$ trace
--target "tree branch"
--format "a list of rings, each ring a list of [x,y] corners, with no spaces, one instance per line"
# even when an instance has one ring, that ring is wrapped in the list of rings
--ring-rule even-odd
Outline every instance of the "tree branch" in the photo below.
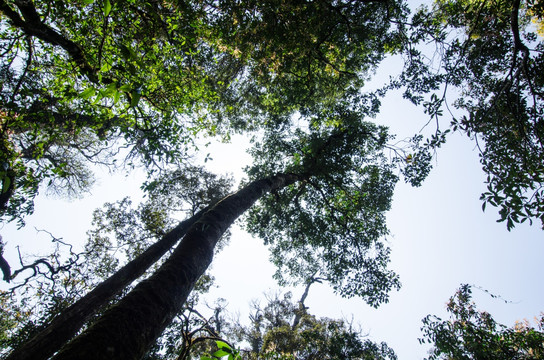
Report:
[[[302,317],[306,312],[307,308],[304,304],[309,292],[310,286],[315,283],[321,283],[323,279],[320,278],[315,276],[318,273],[316,272],[307,282],[305,289],[302,296],[298,303],[299,308],[295,311],[295,317],[291,326],[292,330],[293,328],[294,330],[299,323]]]
[[[97,70],[90,65],[81,47],[76,43],[68,39],[44,23],[42,21],[31,0],[18,0],[14,1],[24,19],[3,0],[0,0],[0,11],[7,16],[13,26],[18,28],[28,35],[36,37],[52,45],[62,47],[70,56],[80,69],[82,73],[88,77],[91,82],[98,83]]]
[[[511,28],[514,40],[514,45],[515,49],[523,52],[528,54],[529,50],[528,47],[523,43],[520,36],[519,27],[519,21],[518,16],[520,5],[520,0],[516,0],[513,2],[513,6],[511,14]]]

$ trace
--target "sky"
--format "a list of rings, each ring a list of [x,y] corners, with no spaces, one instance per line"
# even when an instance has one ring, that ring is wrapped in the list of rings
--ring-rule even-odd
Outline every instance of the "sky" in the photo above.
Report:
[[[395,350],[400,360],[424,359],[428,348],[419,344],[421,321],[428,313],[446,317],[445,304],[461,284],[469,283],[500,296],[505,300],[493,299],[482,290],[474,290],[474,298],[480,309],[489,311],[496,320],[509,326],[518,320],[531,319],[544,310],[544,289],[542,285],[544,238],[538,223],[519,225],[508,233],[505,223],[496,223],[497,210],[489,206],[483,213],[479,196],[485,190],[484,179],[474,142],[459,134],[453,134],[439,151],[430,174],[421,187],[414,188],[400,181],[396,187],[392,208],[387,215],[390,234],[387,240],[392,249],[390,266],[399,274],[403,286],[400,291],[391,293],[390,301],[377,309],[372,308],[359,299],[341,299],[326,286],[317,284],[312,287],[306,303],[311,313],[318,316],[353,319],[373,341],[384,341]],[[18,231],[12,223],[0,228],[0,233],[7,244],[5,253],[13,268],[17,268],[17,245],[29,253],[52,245],[45,233],[36,234],[35,229],[45,229],[71,243],[83,242],[91,221],[92,211],[107,201],[113,202],[126,196],[139,197],[141,172],[128,176],[100,171],[98,184],[82,199],[69,201],[41,196],[36,200],[36,213],[27,218],[27,228]],[[238,313],[242,320],[247,317],[250,302],[279,289],[271,277],[274,271],[261,240],[254,238],[236,228],[229,244],[214,260],[212,270],[218,287],[211,290],[210,299],[220,296],[227,300],[229,312]],[[383,103],[381,112],[376,121],[389,127],[400,139],[414,135],[428,120],[420,110],[395,94]],[[210,169],[240,176],[242,167],[251,161],[245,150],[248,141],[242,137],[234,137],[232,143],[214,145],[208,150],[211,154]],[[389,63],[379,70],[378,77],[387,74],[395,63]],[[303,288],[293,288],[293,299],[300,298]]]
[[[508,232],[504,223],[497,223],[498,215],[495,208],[489,207],[483,213],[479,196],[485,189],[484,180],[474,143],[460,134],[453,134],[437,155],[431,173],[421,187],[415,188],[400,181],[395,190],[392,208],[387,217],[391,235],[387,239],[392,249],[391,266],[399,275],[403,286],[400,291],[391,293],[390,302],[374,309],[359,299],[343,299],[337,296],[324,284],[312,286],[306,305],[312,314],[324,317],[354,319],[373,341],[385,341],[395,350],[400,360],[423,359],[429,348],[419,344],[421,321],[429,313],[446,319],[445,304],[462,284],[471,284],[483,290],[474,289],[474,299],[480,308],[491,313],[497,321],[510,326],[517,320],[531,319],[544,310],[544,292],[541,281],[544,249],[543,233],[537,222],[533,227],[523,224]],[[251,299],[260,299],[264,305],[263,294],[278,291],[272,277],[275,268],[267,262],[268,256],[261,241],[241,232],[234,232],[230,245],[214,260],[212,271],[220,287],[214,290],[212,296],[226,297],[230,311],[239,312],[241,319],[247,318],[247,305]],[[401,99],[398,94],[384,102],[378,122],[389,125],[392,133],[398,133],[400,138],[413,135],[416,124],[426,122],[426,116],[412,105]],[[245,160],[243,153],[234,157],[228,151],[219,150],[213,161],[225,165],[237,160],[241,163]],[[292,289],[294,299],[300,298],[304,288]],[[491,298],[484,290],[500,296],[505,300]]]
[[[531,319],[544,310],[544,293],[541,282],[543,266],[541,260],[544,249],[542,231],[537,224],[532,226],[520,225],[508,233],[504,223],[496,223],[498,216],[493,207],[482,212],[479,194],[485,190],[484,179],[473,142],[458,134],[454,134],[437,154],[433,170],[420,188],[414,188],[401,182],[396,187],[392,208],[387,217],[391,234],[387,240],[392,249],[391,266],[399,275],[403,286],[400,291],[391,293],[390,302],[374,309],[359,299],[343,299],[335,296],[327,286],[316,284],[311,289],[306,304],[312,314],[325,317],[353,319],[373,341],[384,341],[395,350],[400,360],[424,359],[428,348],[419,344],[421,321],[428,313],[446,318],[445,303],[462,283],[472,284],[500,296],[509,302],[493,299],[482,290],[474,290],[474,297],[480,309],[489,311],[499,322],[512,326],[516,320]],[[28,219],[25,231],[15,231],[11,225],[0,229],[0,233],[8,243],[7,254],[15,269],[17,261],[15,246],[20,245],[26,251],[42,248],[51,244],[46,234],[36,234],[34,228],[47,230],[69,242],[81,242],[85,237],[85,231],[89,229],[92,210],[106,202],[119,200],[126,196],[138,197],[141,193],[139,189],[138,174],[126,177],[122,174],[101,173],[99,182],[90,195],[80,200],[70,201],[40,197],[36,201],[36,213]],[[268,254],[261,241],[236,228],[228,246],[213,260],[212,271],[217,284],[208,297],[210,302],[219,296],[227,299],[229,313],[238,314],[241,320],[247,319],[249,304],[253,299],[260,299],[264,305],[264,294],[281,291],[271,277],[275,269],[268,261]],[[397,96],[387,100],[377,121],[391,126],[391,132],[399,133],[399,138],[411,135],[419,122],[424,123],[426,119],[417,109]],[[212,153],[211,167],[220,172],[231,172],[239,177],[241,168],[251,160],[244,150],[245,138],[235,137],[232,143],[215,145],[208,150]],[[302,295],[303,288],[293,288],[293,298],[298,299]]]

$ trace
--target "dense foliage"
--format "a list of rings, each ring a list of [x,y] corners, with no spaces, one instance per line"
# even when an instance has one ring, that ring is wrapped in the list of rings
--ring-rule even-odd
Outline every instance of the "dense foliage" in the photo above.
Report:
[[[117,292],[119,301],[98,319],[95,334],[116,322],[116,310],[127,320],[133,337],[148,336],[134,348],[115,344],[122,351],[143,353],[171,321],[170,335],[186,325],[177,316],[199,276],[203,275],[217,247],[219,238],[240,215],[246,213],[246,228],[267,243],[281,284],[301,284],[316,278],[329,282],[342,296],[360,296],[373,307],[387,301],[389,292],[400,287],[398,276],[388,269],[389,255],[385,218],[399,173],[414,185],[420,185],[430,170],[431,152],[441,146],[450,131],[462,131],[478,143],[489,190],[482,195],[483,203],[499,207],[500,218],[510,230],[516,223],[540,219],[544,225],[543,79],[544,67],[541,31],[544,5],[541,0],[436,0],[431,8],[420,8],[410,20],[408,6],[401,0],[230,1],[88,0],[60,1],[0,0],[0,221],[24,223],[24,217],[33,212],[34,198],[45,188],[54,193],[77,197],[93,184],[93,164],[116,169],[142,165],[150,176],[144,186],[150,202],[132,210],[126,200],[98,212],[85,255],[75,254],[69,244],[57,243],[70,250],[12,271],[2,255],[5,244],[0,242],[0,266],[6,280],[20,279],[24,272],[44,276],[17,284],[24,300],[3,318],[0,341],[15,349],[15,332],[20,343],[101,280],[108,280],[121,261],[132,261],[153,246],[155,240],[177,229],[167,215],[179,211],[193,217],[194,225],[183,231],[184,238],[160,268],[129,292],[125,283]],[[253,133],[253,164],[247,168],[248,179],[236,193],[226,196],[230,182],[187,165],[200,155],[198,140],[205,135],[228,141],[233,132]],[[420,133],[413,138],[414,154],[390,146],[387,130],[368,121],[379,112],[380,98],[396,87],[404,89],[406,98],[423,107],[437,125],[435,133],[426,143]],[[361,358],[366,345],[344,323],[308,316],[292,327],[286,338],[270,342],[276,345],[290,337],[305,345],[297,350],[311,358],[311,347],[302,341],[311,334],[323,352],[342,351],[333,345],[348,343]],[[363,86],[388,55],[402,55],[405,64],[400,75],[374,92],[365,93]],[[142,335],[129,324],[139,321],[154,330]],[[446,109],[453,119],[446,131],[438,126]],[[391,356],[386,347],[376,348],[376,356]],[[56,356],[69,356],[78,342]],[[436,57],[428,53],[430,43],[436,45]],[[165,355],[159,344],[152,356]],[[126,315],[128,307],[143,318]],[[93,333],[93,325],[76,340]],[[113,234],[118,244],[109,243]],[[90,339],[85,346],[95,349]]]
[[[437,122],[436,133],[428,146],[435,149],[444,141],[448,132],[439,126],[439,117],[445,113],[451,115],[450,130],[463,132],[475,141],[479,150],[483,170],[487,175],[487,191],[482,194],[483,208],[488,204],[499,208],[500,221],[505,221],[509,230],[520,222],[539,220],[544,227],[544,122],[544,46],[542,35],[543,6],[541,1],[510,1],[436,0],[431,7],[419,10],[412,19],[408,50],[409,56],[404,74],[398,85],[407,85],[406,96],[416,103],[423,104],[432,120]],[[435,44],[434,57],[412,45],[422,40]],[[423,94],[432,93],[431,97],[425,100]],[[434,63],[427,58],[437,59]]]
[[[303,181],[268,196],[249,211],[247,229],[265,241],[271,252],[271,258],[277,267],[276,278],[282,283],[304,283],[316,274],[331,283],[335,290],[343,296],[360,296],[370,304],[375,306],[387,300],[389,290],[400,287],[397,275],[387,269],[389,258],[389,249],[382,240],[388,232],[385,222],[385,212],[389,210],[394,186],[397,179],[383,153],[388,137],[386,130],[368,122],[360,122],[361,115],[338,106],[332,111],[312,120],[306,127],[297,128],[292,134],[283,134],[277,131],[266,136],[263,143],[258,143],[251,151],[256,161],[248,171],[252,179],[267,173],[286,172],[311,175]]]
[[[509,328],[496,322],[488,312],[478,310],[472,300],[472,291],[470,286],[464,284],[449,301],[446,310],[451,314],[450,319],[446,320],[431,316],[426,317],[423,321],[424,325],[423,330],[425,337],[422,341],[427,341],[433,344],[430,359],[502,359],[506,360],[519,359],[544,359],[544,315],[537,319],[537,328],[532,327],[528,321],[518,323],[513,327]]]
[[[398,48],[398,41],[389,19],[405,16],[399,3],[365,2],[334,6],[325,2],[294,3],[258,2],[209,2],[114,1],[34,2],[18,1],[0,1],[4,25],[1,32],[2,78],[1,104],[2,174],[2,200],[0,209],[5,220],[20,219],[32,211],[33,199],[41,182],[74,194],[86,189],[93,179],[84,166],[86,161],[108,164],[121,146],[127,148],[130,162],[140,159],[147,166],[177,160],[186,155],[197,133],[228,135],[233,131],[271,125],[287,119],[296,111],[329,106],[348,93],[357,93],[367,75],[387,53],[382,50]]]
[[[238,326],[234,328],[234,332],[241,340],[245,340],[251,346],[250,350],[243,352],[244,358],[251,359],[276,359],[293,360],[332,359],[336,360],[345,359],[355,359],[396,360],[396,356],[393,350],[384,343],[375,343],[363,336],[356,326],[348,321],[325,318],[319,318],[309,313],[304,303],[305,295],[299,302],[293,302],[291,293],[287,293],[282,297],[276,295],[269,298],[267,303],[263,308],[256,303],[250,317],[251,323],[247,326]]]

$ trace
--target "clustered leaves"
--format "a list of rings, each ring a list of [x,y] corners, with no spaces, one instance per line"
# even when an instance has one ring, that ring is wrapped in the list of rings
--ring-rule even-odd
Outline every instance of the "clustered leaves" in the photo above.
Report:
[[[422,329],[425,337],[420,342],[427,341],[434,344],[429,359],[502,359],[506,360],[517,359],[540,359],[544,357],[544,315],[537,319],[537,327],[533,328],[529,322],[521,322],[510,328],[496,322],[489,313],[477,310],[475,305],[472,301],[472,291],[470,286],[464,284],[448,302],[447,309],[451,316],[449,320],[444,320],[429,315],[423,321],[424,325]]]
[[[111,158],[122,146],[128,149],[127,163],[133,164],[140,160],[147,167],[177,161],[191,151],[195,135],[202,133],[229,137],[229,133],[283,122],[295,112],[314,107],[327,107],[348,94],[356,94],[367,76],[385,55],[384,49],[397,49],[399,45],[398,33],[388,20],[403,17],[406,10],[399,2],[371,2],[334,5],[318,2],[296,4],[268,2],[229,2],[92,1],[52,3],[45,1],[1,1],[3,26],[0,32],[1,80],[0,138],[3,152],[0,162],[7,172],[0,174],[3,196],[0,210],[6,220],[20,220],[33,211],[33,200],[41,183],[61,180],[77,193],[92,183],[89,171],[83,169],[81,160],[112,165]]]
[[[505,221],[509,231],[518,223],[539,219],[544,227],[544,166],[544,121],[544,97],[544,51],[542,37],[536,34],[532,21],[542,25],[542,1],[500,1],[436,0],[431,8],[420,9],[412,19],[412,30],[407,43],[424,40],[432,42],[437,47],[434,56],[441,61],[433,63],[426,60],[424,53],[409,44],[406,68],[397,86],[406,86],[406,96],[419,105],[424,100],[424,94],[432,93],[431,99],[424,104],[430,117],[437,121],[446,109],[452,116],[451,130],[463,132],[474,140],[478,147],[483,170],[487,175],[487,191],[482,194],[483,207],[488,204],[499,208],[500,221]],[[437,126],[437,136],[444,135]],[[443,142],[438,142],[432,147],[437,148]]]
[[[279,360],[310,359],[384,359],[396,360],[396,356],[393,350],[384,343],[375,343],[368,339],[349,321],[326,318],[319,318],[308,312],[302,300],[297,303],[293,302],[291,293],[287,293],[282,297],[276,295],[268,298],[268,303],[263,307],[255,303],[250,317],[251,321],[250,325],[237,328],[239,340],[248,342],[252,347],[243,355],[248,359],[275,359]]]
[[[276,133],[266,134],[263,143],[257,143],[252,152],[255,158],[254,166],[247,169],[249,176],[257,178],[263,173],[278,172],[292,172],[303,177],[302,181],[266,197],[249,211],[247,230],[261,238],[270,247],[271,257],[278,269],[275,276],[282,283],[304,283],[315,273],[329,281],[337,292],[344,296],[360,296],[373,306],[386,301],[388,292],[400,286],[397,275],[386,268],[389,261],[389,249],[382,241],[388,232],[385,222],[385,212],[390,208],[392,192],[397,179],[382,152],[388,137],[385,129],[368,122],[361,121],[361,115],[339,107],[335,112],[321,115],[311,120],[305,129],[298,128],[291,137]]]

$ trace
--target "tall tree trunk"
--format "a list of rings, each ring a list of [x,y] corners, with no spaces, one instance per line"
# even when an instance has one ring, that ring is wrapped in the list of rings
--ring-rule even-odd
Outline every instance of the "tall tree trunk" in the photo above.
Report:
[[[140,255],[128,263],[107,279],[98,285],[91,291],[53,319],[51,323],[28,341],[13,351],[5,360],[44,360],[49,358],[56,352],[78,332],[86,321],[111,299],[144,273],[147,269],[157,261],[183,237],[187,231],[210,207],[207,207],[188,219],[181,222]]]
[[[203,215],[189,230],[168,260],[149,278],[141,282],[129,293],[115,305],[106,311],[94,324],[68,344],[52,359],[56,360],[82,360],[141,359],[181,308],[199,277],[204,273],[212,260],[215,245],[221,236],[234,221],[266,193],[282,188],[302,179],[302,177],[294,174],[278,174],[270,177],[252,182],[237,192],[224,198]]]

